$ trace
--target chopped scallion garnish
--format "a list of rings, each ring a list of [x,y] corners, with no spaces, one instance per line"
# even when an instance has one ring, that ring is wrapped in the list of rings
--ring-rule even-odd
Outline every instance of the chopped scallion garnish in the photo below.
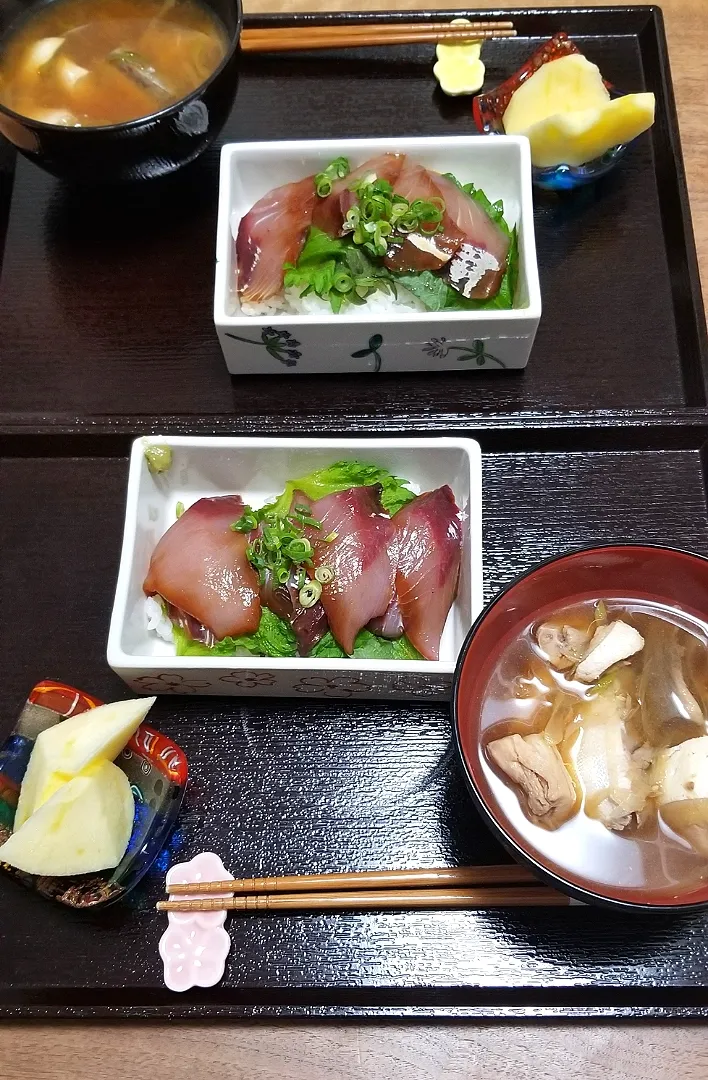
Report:
[[[325,198],[331,194],[334,182],[347,176],[350,170],[348,158],[340,157],[335,159],[321,172],[315,175],[314,182],[316,194],[320,198]]]
[[[308,580],[300,590],[298,599],[302,607],[307,609],[313,606],[319,601],[322,591],[322,586],[318,580]]]

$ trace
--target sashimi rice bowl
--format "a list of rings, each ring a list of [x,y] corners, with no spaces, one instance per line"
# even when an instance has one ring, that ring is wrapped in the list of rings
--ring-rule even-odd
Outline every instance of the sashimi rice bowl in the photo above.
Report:
[[[490,368],[519,367],[526,363],[540,315],[540,297],[534,247],[530,160],[526,141],[512,137],[472,138],[347,140],[327,142],[238,144],[223,147],[217,253],[215,320],[230,371],[277,371],[276,363],[292,370],[367,370],[453,367],[466,359]]]
[[[482,189],[453,175],[424,167],[412,154],[384,150],[356,165],[345,155],[336,156],[319,172],[271,189],[242,216],[235,212],[230,220],[236,247],[236,290],[243,315],[342,313],[364,306],[375,312],[396,311],[512,309],[518,274],[518,231],[505,220],[503,201],[492,203]]]

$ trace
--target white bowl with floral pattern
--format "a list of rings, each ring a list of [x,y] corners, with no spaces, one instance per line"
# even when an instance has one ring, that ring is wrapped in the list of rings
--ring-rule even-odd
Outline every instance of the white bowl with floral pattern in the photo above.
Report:
[[[295,696],[322,698],[374,698],[382,696],[404,699],[448,697],[456,660],[470,626],[482,609],[481,452],[476,441],[455,438],[385,439],[298,439],[152,436],[135,441],[131,451],[123,545],[107,650],[108,664],[136,693]],[[143,584],[155,544],[174,521],[176,504],[190,505],[201,497],[238,493],[253,507],[260,507],[283,490],[287,481],[346,458],[376,465],[408,480],[416,494],[448,484],[464,517],[463,550],[458,592],[445,626],[438,661],[200,656],[176,656],[174,646],[147,629]],[[145,456],[146,445],[170,446],[173,460],[169,469],[156,475],[150,471]]]
[[[526,367],[542,312],[534,233],[530,150],[525,136],[470,136],[294,141],[227,144],[222,148],[217,231],[214,322],[230,374],[295,374],[302,373],[453,370],[493,371]],[[347,156],[353,168],[371,157],[386,151],[404,153],[423,166],[441,172],[452,172],[461,183],[474,183],[493,202],[502,199],[507,225],[518,228],[519,269],[514,308],[507,310],[443,311],[370,313],[364,308],[351,308],[340,314],[252,316],[242,313],[236,289],[237,273],[235,236],[241,217],[271,189],[321,171],[336,157]]]

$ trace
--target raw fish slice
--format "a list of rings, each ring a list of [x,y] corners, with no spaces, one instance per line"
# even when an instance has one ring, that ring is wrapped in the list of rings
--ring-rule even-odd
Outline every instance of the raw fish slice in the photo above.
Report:
[[[159,541],[153,553],[143,588],[147,595],[157,594],[211,630],[217,639],[251,633],[258,629],[261,613],[257,575],[246,556],[247,538],[243,533],[233,531],[230,526],[242,516],[244,505],[239,495],[199,499],[176,520]]]
[[[404,630],[402,616],[399,603],[396,595],[383,615],[371,620],[367,625],[367,629],[378,636],[391,640],[398,640],[403,636]]]
[[[297,261],[311,223],[315,199],[314,178],[310,176],[302,180],[273,189],[257,202],[240,221],[236,243],[236,253],[239,297],[243,301],[259,303],[282,293],[284,276],[283,263]]]
[[[383,614],[369,621],[366,628],[378,636],[390,640],[399,640],[404,634],[404,626],[399,601],[394,589],[394,594],[390,604]],[[389,549],[389,557],[394,570],[398,561],[398,534],[395,530]]]
[[[296,584],[297,575],[293,574],[287,583],[278,586],[273,580],[272,575],[269,571],[260,593],[262,603],[278,616],[288,622],[296,636],[298,645],[298,655],[307,656],[328,630],[327,617],[320,601],[309,608],[304,608],[299,601],[299,591]]]
[[[310,505],[312,516],[321,523],[321,529],[308,528],[307,534],[314,548],[313,562],[316,568],[326,566],[334,573],[334,579],[322,587],[321,600],[333,635],[345,652],[352,655],[357,634],[372,619],[385,613],[394,596],[394,570],[389,553],[389,547],[394,537],[395,527],[391,519],[384,514],[380,500],[381,486],[374,485],[341,491],[312,502],[295,493],[292,503]]]
[[[481,205],[460,188],[453,181],[442,175],[434,173],[434,183],[445,202],[446,212],[455,224],[465,235],[468,242],[479,248],[489,252],[497,261],[500,267],[505,268],[510,244],[509,238],[489,216]]]
[[[469,299],[485,300],[498,293],[507,265],[510,240],[480,205],[451,180],[438,173],[427,173],[428,180],[444,200],[446,209],[443,221],[445,233],[455,229],[463,235],[463,241],[446,268],[446,277],[450,285]],[[419,178],[417,182],[422,190],[426,189]],[[416,197],[430,198],[429,194]]]
[[[438,489],[421,495],[398,510],[393,520],[396,525],[399,551],[396,574],[396,594],[399,601],[405,632],[409,640],[422,656],[431,660],[438,660],[440,641],[447,617],[456,594],[461,561],[462,541],[462,521],[452,490],[446,485]]]
[[[401,242],[391,244],[384,260],[386,266],[395,272],[419,272],[427,269],[438,272],[452,264],[468,239],[466,235],[456,224],[446,207],[442,219],[442,230],[431,235],[423,232],[410,234]],[[435,201],[439,205],[443,197],[436,183],[437,175],[414,163],[408,162],[402,171],[396,186],[396,192],[412,203],[416,200]]]
[[[333,236],[340,235],[341,227],[348,211],[357,202],[356,197],[350,189],[353,184],[368,174],[375,174],[377,178],[386,180],[394,186],[405,161],[405,155],[390,153],[384,153],[366,161],[347,176],[334,183],[330,195],[323,199],[316,198],[312,221],[312,225]]]

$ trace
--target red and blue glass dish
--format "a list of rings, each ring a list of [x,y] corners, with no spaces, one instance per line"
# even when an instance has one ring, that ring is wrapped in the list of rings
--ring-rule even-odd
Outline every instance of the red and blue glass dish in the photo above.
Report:
[[[177,821],[187,781],[187,763],[183,751],[171,740],[143,723],[115,762],[128,775],[135,802],[134,824],[128,847],[119,865],[113,870],[77,877],[41,877],[27,874],[0,862],[2,871],[43,895],[72,908],[94,908],[112,903],[122,898],[137,885],[163,850]],[[0,844],[7,838],[12,830],[19,793],[35,740],[41,731],[69,717],[103,704],[98,698],[59,682],[44,680],[33,688],[21,712],[15,728],[0,749]]]
[[[544,64],[581,51],[564,33],[559,33],[541,46],[510,78],[494,90],[476,96],[473,101],[473,118],[478,130],[484,134],[504,134],[503,117],[514,92]],[[561,191],[572,190],[597,180],[608,173],[626,153],[627,145],[620,144],[594,160],[578,166],[563,164],[543,168],[532,166],[532,178],[535,185],[546,190]],[[606,82],[611,97],[624,96]]]

